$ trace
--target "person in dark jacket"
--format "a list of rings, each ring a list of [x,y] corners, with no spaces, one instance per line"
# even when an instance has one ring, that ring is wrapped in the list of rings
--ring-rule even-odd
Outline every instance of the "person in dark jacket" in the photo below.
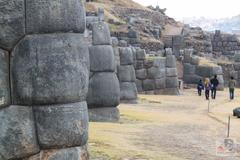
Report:
[[[234,90],[236,86],[236,80],[235,82],[234,77],[231,77],[229,81],[229,90],[230,96],[230,100],[233,100],[234,98]]]
[[[219,84],[219,82],[217,78],[217,75],[215,75],[214,78],[212,78],[210,82],[211,84],[211,95],[212,99],[215,99],[216,98],[216,94],[217,88]]]
[[[197,85],[198,94],[200,97],[203,89],[204,91],[204,85],[201,79],[200,79]]]

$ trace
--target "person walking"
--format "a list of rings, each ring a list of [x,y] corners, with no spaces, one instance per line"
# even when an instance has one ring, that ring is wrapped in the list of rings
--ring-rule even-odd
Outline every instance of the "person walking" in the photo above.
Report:
[[[229,88],[230,100],[233,100],[234,98],[234,90],[236,85],[236,81],[235,81],[233,76],[232,75],[229,81]]]
[[[206,78],[205,81],[204,85],[205,87],[205,94],[206,100],[209,100],[209,93],[211,89],[211,84],[209,78]]]
[[[211,84],[211,95],[212,99],[215,99],[216,97],[217,88],[219,84],[219,82],[217,78],[217,75],[215,75],[214,78],[212,78],[210,82]]]
[[[198,94],[200,97],[203,89],[204,91],[204,85],[202,81],[202,79],[200,79],[197,85]]]

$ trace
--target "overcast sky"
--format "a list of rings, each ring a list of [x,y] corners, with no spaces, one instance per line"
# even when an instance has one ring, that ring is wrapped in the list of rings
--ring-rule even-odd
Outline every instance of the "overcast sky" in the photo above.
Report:
[[[141,4],[146,6],[149,5],[159,5],[161,9],[162,8],[167,8],[167,12],[166,12],[169,16],[177,19],[180,20],[184,17],[201,17],[201,16],[209,18],[223,18],[235,16],[240,14],[240,0],[133,0]]]

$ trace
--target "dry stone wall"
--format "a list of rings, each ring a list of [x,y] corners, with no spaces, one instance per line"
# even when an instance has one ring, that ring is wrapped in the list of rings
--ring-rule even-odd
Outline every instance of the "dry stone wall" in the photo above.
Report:
[[[2,0],[0,3],[1,8],[0,11],[0,76],[1,93],[0,102],[0,160],[30,160],[34,159],[43,160],[54,160],[58,159],[67,160],[84,160],[88,159],[87,149],[88,131],[88,116],[86,98],[88,90],[89,76],[89,51],[83,33],[85,29],[85,11],[82,1],[76,0],[54,0],[50,1],[46,0]]]
[[[121,102],[134,103],[136,103],[137,98],[137,94],[136,79],[135,71],[134,66],[134,52],[133,48],[129,47],[120,47],[119,50],[120,64],[117,71],[120,84],[120,90],[121,92],[120,96],[121,98]]]
[[[90,46],[89,50],[90,56],[90,69],[91,73],[89,83],[89,87],[87,99],[89,110],[89,117],[91,121],[117,121],[119,118],[119,111],[117,108],[120,102],[120,88],[118,79],[116,73],[116,68],[114,51],[112,45],[112,38],[110,37],[110,33],[108,25],[104,21],[100,21],[93,24],[92,35],[93,46]]]
[[[184,69],[183,77],[184,83],[189,84],[197,84],[201,78],[204,81],[205,78],[213,78],[214,74],[215,76],[216,74],[219,81],[219,85],[218,88],[219,90],[223,90],[224,89],[224,85],[223,72],[222,67],[218,65],[211,62],[201,64],[200,61],[201,60],[200,57],[192,55],[193,51],[193,49],[185,49],[184,52],[184,59],[183,63]]]
[[[218,30],[216,30],[214,35],[212,35],[212,41],[213,51],[219,54],[232,57],[235,53],[240,51],[240,42],[236,35],[227,34],[223,34]]]
[[[164,94],[177,95],[179,94],[178,83],[176,64],[176,59],[174,55],[172,55],[172,51],[171,49],[167,49],[166,53],[167,57],[154,57],[147,59],[145,50],[138,48],[136,50],[135,71],[136,69],[136,82],[137,88],[139,93],[152,94]]]

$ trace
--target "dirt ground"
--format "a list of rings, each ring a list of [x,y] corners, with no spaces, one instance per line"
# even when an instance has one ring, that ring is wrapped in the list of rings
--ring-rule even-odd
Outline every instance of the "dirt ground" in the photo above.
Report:
[[[227,135],[227,128],[228,116],[231,115],[230,136],[234,141],[240,143],[240,120],[232,116],[232,109],[239,106],[240,98],[240,90],[237,90],[236,100],[230,101],[228,99],[228,91],[219,91],[217,99],[210,101],[210,109],[208,114],[208,102],[202,97],[197,96],[195,90],[191,89],[185,91],[179,96],[142,95],[139,95],[139,104],[121,104],[119,108],[121,115],[120,123],[90,123],[89,147],[91,158],[93,160],[239,160],[240,158],[237,154],[230,153],[230,157],[223,157],[216,154],[217,146],[221,145],[224,139]]]

